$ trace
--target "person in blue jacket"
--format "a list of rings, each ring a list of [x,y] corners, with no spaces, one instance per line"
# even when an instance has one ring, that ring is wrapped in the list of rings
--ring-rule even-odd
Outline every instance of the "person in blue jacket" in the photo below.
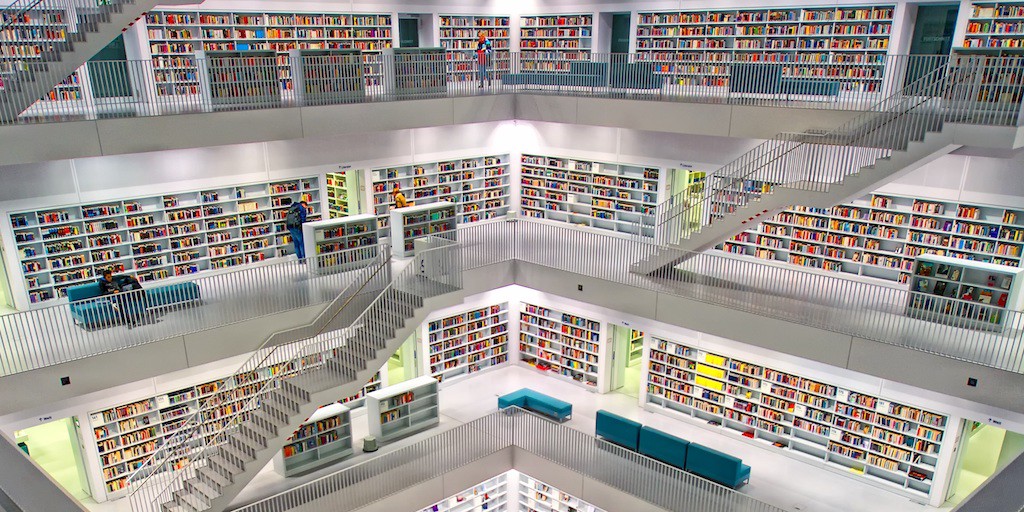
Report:
[[[304,263],[305,258],[304,243],[302,229],[302,224],[306,222],[308,209],[308,205],[306,201],[301,201],[298,203],[293,203],[286,214],[285,221],[286,226],[291,236],[295,252],[300,262]]]

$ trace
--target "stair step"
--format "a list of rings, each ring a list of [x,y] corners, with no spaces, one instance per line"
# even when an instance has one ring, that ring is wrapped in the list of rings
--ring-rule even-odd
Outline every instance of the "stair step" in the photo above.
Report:
[[[197,477],[195,477],[208,485],[213,484],[217,486],[221,489],[228,486],[232,483],[232,479],[222,474],[212,467],[202,467],[197,470]]]
[[[250,419],[239,425],[239,432],[243,432],[251,434],[253,436],[258,436],[266,440],[268,440],[277,436],[278,429],[276,427],[272,427],[265,422],[254,418],[250,415]]]
[[[191,478],[193,479],[186,480],[184,484],[187,489],[190,489],[194,492],[205,496],[207,501],[211,501],[215,498],[220,496],[220,489],[201,481],[197,478]]]
[[[226,435],[226,445],[249,457],[255,461],[257,451],[266,448],[266,443],[257,441],[247,437],[240,432],[236,432]]]
[[[386,348],[388,338],[365,331],[357,330],[349,340],[354,344],[370,347],[376,350],[380,350]]]
[[[401,303],[411,305],[417,309],[423,306],[424,299],[422,296],[392,288],[385,292],[385,297],[391,300],[396,300]]]
[[[344,374],[348,374],[349,371],[354,374],[366,369],[367,365],[365,360],[358,357],[352,354],[348,354],[348,355],[331,358],[326,361],[326,365],[337,368]]]
[[[265,401],[281,407],[278,408],[286,408],[288,412],[293,414],[299,412],[300,408],[300,403],[292,397],[287,395],[279,390],[275,389],[265,394]]]
[[[180,490],[175,492],[176,502],[183,505],[190,507],[196,511],[202,511],[209,508],[209,504],[204,497],[199,496],[192,492]]]
[[[318,393],[336,387],[341,383],[351,380],[354,376],[345,377],[339,370],[325,366],[323,369],[317,370],[290,378],[287,382],[307,391],[311,393]]]
[[[234,461],[225,455],[219,453],[208,458],[209,464],[210,464],[221,471],[217,471],[223,476],[225,472],[233,476],[242,473],[244,470],[244,466]]]
[[[161,504],[161,508],[162,512],[193,512],[182,506],[174,502],[169,502]]]

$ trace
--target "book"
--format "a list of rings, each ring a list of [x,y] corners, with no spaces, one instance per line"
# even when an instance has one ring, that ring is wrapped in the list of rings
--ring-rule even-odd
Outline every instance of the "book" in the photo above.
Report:
[[[961,275],[962,269],[960,268],[953,268],[950,274],[950,280],[957,281],[959,280]]]
[[[992,295],[991,291],[983,290],[985,291],[980,292],[978,299],[980,303],[985,304],[992,304]]]
[[[936,270],[936,277],[943,278],[947,278],[949,274],[949,266],[945,264],[939,264]]]
[[[1000,283],[1000,287],[1004,289],[1008,289],[1011,287],[1012,281],[1012,277],[1010,276],[1003,276]]]
[[[945,293],[947,284],[945,281],[938,281],[935,285],[933,290],[933,294],[942,296]]]
[[[930,262],[921,262],[919,265],[917,274],[921,276],[931,276],[934,268],[934,264]]]
[[[916,288],[918,292],[926,292],[930,284],[929,280],[925,279],[918,279],[916,282]]]

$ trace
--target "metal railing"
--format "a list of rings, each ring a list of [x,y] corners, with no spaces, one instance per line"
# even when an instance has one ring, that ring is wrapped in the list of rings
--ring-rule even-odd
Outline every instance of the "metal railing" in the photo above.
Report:
[[[782,512],[778,508],[741,493],[566,426],[555,423],[515,407],[510,407],[448,430],[412,445],[371,459],[254,503],[237,508],[234,512],[285,512],[301,507],[305,510],[328,510],[342,512],[355,510],[508,448],[522,450],[616,489],[655,506],[678,512]]]
[[[262,109],[508,93],[532,93],[664,101],[746,105],[785,106],[814,109],[866,111],[937,68],[945,68],[958,58],[943,56],[880,55],[860,63],[752,62],[735,55],[720,59],[681,61],[654,53],[612,54],[580,52],[571,58],[544,60],[531,51],[497,53],[486,66],[483,84],[472,51],[414,57],[366,53],[361,56],[294,57],[276,56],[228,58],[185,56],[123,61],[92,61],[79,68],[81,96],[77,99],[64,101],[39,101],[27,110],[14,111],[12,105],[31,105],[38,97],[16,97],[33,92],[14,90],[0,91],[9,101],[0,105],[0,123],[32,123],[115,117],[142,117],[230,110]],[[989,84],[979,82],[966,91],[963,102],[1019,112],[1020,90],[1009,83]],[[1010,59],[997,60],[978,57],[1003,74],[989,78],[1019,76],[1020,61]],[[68,78],[59,72],[35,71],[35,79],[57,84]],[[972,120],[984,124],[1008,123],[1004,118],[991,116]]]
[[[227,437],[262,409],[267,402],[266,395],[281,386],[282,381],[324,370],[330,359],[339,358],[365,366],[368,359],[349,348],[348,341],[356,332],[371,333],[386,340],[393,336],[394,330],[385,330],[397,318],[410,314],[395,298],[398,293],[427,298],[461,289],[463,267],[461,263],[462,248],[450,239],[431,237],[436,247],[417,254],[411,264],[394,278],[350,326],[339,332],[326,334],[326,326],[307,339],[273,348],[267,353],[258,353],[242,366],[238,375],[249,375],[272,364],[281,370],[246,392],[244,401],[218,417],[217,424],[211,430],[208,424],[209,419],[200,412],[192,417],[187,430],[166,441],[160,448],[129,476],[128,485],[131,489],[130,501],[134,511],[162,512],[188,479],[196,477],[198,469],[206,467],[209,459],[218,453],[217,448],[227,442]],[[338,377],[329,373],[320,377],[334,395],[332,400],[340,400],[351,395],[366,383],[358,381],[334,382]],[[210,399],[216,409],[217,396]],[[246,470],[252,476],[258,468]],[[389,258],[379,266],[387,266]]]
[[[671,245],[693,236],[780,188],[814,192],[828,192],[830,187],[892,155],[894,151],[905,151],[911,142],[922,142],[929,132],[940,132],[945,122],[1002,126],[1014,126],[1021,122],[1020,94],[1004,83],[986,84],[991,78],[1024,66],[1024,58],[1005,58],[997,60],[970,56],[966,57],[933,57],[917,62],[920,67],[907,74],[921,77],[874,104],[863,113],[836,128],[821,134],[781,133],[710,174],[700,191],[681,191],[657,207],[657,226],[659,241]],[[998,96],[1004,92],[1011,101],[987,103],[977,101],[977,96],[986,92]]]
[[[361,277],[359,272],[330,272],[335,255],[308,258],[309,262],[294,260],[197,278],[188,282],[196,284],[198,290],[173,286],[163,291],[146,290],[123,292],[115,296],[103,296],[0,316],[0,377],[68,362],[74,360],[188,334],[281,312],[328,303]],[[381,245],[346,250],[340,259],[370,263],[381,254]],[[151,284],[145,283],[143,288],[162,288],[166,283],[161,281]],[[133,329],[124,328],[130,323],[139,324]]]

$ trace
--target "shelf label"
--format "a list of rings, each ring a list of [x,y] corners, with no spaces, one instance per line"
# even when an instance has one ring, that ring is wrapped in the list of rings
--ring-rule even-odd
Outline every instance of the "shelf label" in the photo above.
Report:
[[[890,402],[884,400],[878,399],[876,402],[876,411],[879,411],[887,413],[890,411]]]
[[[794,404],[794,409],[793,411],[795,415],[800,416],[806,416],[807,409],[805,405],[801,404]]]
[[[156,405],[158,409],[162,409],[170,406],[169,398],[168,395],[160,395],[155,398]]]
[[[733,408],[735,404],[735,398],[727,395],[725,398],[724,402],[725,406],[729,408]]]
[[[772,384],[768,381],[762,380],[760,383],[760,391],[765,392],[771,392],[772,388]]]
[[[699,350],[695,352],[697,353],[695,358],[700,361],[706,361],[706,352]]]
[[[101,412],[96,414],[93,414],[89,416],[90,420],[90,422],[94,425],[104,424],[103,419]]]
[[[842,431],[836,428],[829,428],[829,439],[836,441],[841,441],[842,437]]]
[[[847,390],[841,388],[837,388],[836,394],[838,400],[841,401],[845,402],[849,400],[849,396],[850,392]]]

